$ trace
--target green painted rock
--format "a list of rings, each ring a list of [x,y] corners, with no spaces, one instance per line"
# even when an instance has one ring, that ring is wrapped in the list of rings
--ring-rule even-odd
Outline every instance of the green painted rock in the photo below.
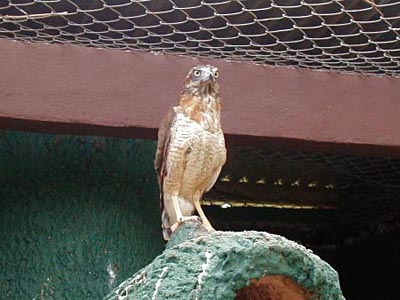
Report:
[[[181,300],[241,300],[250,299],[271,300],[275,299],[296,300],[308,299],[313,300],[344,300],[340,287],[337,272],[309,250],[294,242],[277,235],[254,231],[240,232],[224,232],[218,231],[210,233],[206,232],[200,224],[190,222],[182,225],[169,242],[164,252],[160,255],[149,265],[124,282],[106,297],[107,300],[164,300],[168,299]]]

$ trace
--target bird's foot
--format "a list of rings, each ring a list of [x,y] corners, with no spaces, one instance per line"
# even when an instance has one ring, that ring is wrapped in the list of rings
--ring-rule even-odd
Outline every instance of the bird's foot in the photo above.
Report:
[[[216,231],[212,226],[210,223],[203,223],[203,225],[206,229],[208,232],[214,232]]]
[[[179,220],[171,226],[171,231],[173,232],[177,230],[177,228],[185,222],[200,222],[201,224],[201,219],[197,216],[183,216],[177,219]]]

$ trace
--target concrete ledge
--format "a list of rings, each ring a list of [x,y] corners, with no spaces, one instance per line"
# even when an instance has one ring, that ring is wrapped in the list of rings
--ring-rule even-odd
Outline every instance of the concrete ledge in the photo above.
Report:
[[[176,103],[186,75],[190,68],[198,64],[214,64],[220,68],[223,106],[222,119],[228,144],[251,145],[268,143],[281,150],[300,150],[372,156],[400,157],[400,128],[398,119],[400,86],[400,79],[337,74],[330,72],[321,72],[283,67],[270,67],[218,60],[183,57],[173,55],[98,49],[69,45],[15,42],[0,38],[0,129],[37,131],[51,133],[116,136],[121,137],[155,139],[160,120],[170,106]]]

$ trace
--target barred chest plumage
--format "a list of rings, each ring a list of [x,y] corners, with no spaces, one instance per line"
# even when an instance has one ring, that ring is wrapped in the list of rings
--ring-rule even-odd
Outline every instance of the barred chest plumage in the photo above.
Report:
[[[177,113],[176,120],[171,128],[171,141],[173,141],[170,145],[170,155],[171,169],[175,163],[175,159],[179,159],[181,150],[186,152],[186,158],[185,169],[181,175],[174,178],[170,178],[169,182],[165,182],[165,189],[170,190],[174,190],[174,186],[179,187],[179,195],[186,199],[192,199],[194,190],[201,194],[208,190],[215,183],[216,177],[211,184],[209,179],[219,174],[219,170],[226,160],[226,153],[224,137],[219,123],[215,130],[211,131],[206,129],[208,125],[199,123],[193,120],[182,113]]]

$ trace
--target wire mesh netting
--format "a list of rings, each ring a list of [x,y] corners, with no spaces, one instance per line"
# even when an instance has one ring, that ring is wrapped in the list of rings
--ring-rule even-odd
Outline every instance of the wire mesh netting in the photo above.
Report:
[[[277,225],[279,231],[289,226],[292,233],[301,230],[297,223],[293,229],[287,218],[296,214],[308,231],[311,223],[316,228],[326,221],[337,227],[343,226],[350,228],[346,234],[358,236],[363,234],[367,236],[400,230],[400,160],[387,158],[361,157],[293,151],[283,151],[271,148],[230,148],[228,160],[217,183],[210,192],[206,194],[204,204],[210,207],[222,207],[224,217],[218,217],[218,212],[215,212],[215,220],[222,229],[270,229]],[[272,213],[260,211],[260,207],[272,211]],[[247,217],[242,208],[249,209]],[[292,211],[293,213],[283,212],[276,211]],[[316,217],[313,222],[312,214]]]
[[[224,200],[229,204],[230,199],[239,199],[243,206],[270,204],[283,207],[294,205],[305,208],[330,208],[341,204],[343,197],[351,197],[355,199],[380,198],[390,199],[400,205],[400,160],[391,158],[350,156],[297,151],[283,151],[271,148],[230,148],[228,161],[224,167],[219,180],[210,195],[210,201],[219,199]]]
[[[352,1],[330,0],[295,0],[291,1],[277,0],[266,1],[190,0],[139,1],[127,0],[0,0],[0,37],[17,40],[68,43],[97,47],[152,51],[266,64],[295,66],[316,69],[332,70],[337,72],[400,76],[400,0],[356,0]]]

